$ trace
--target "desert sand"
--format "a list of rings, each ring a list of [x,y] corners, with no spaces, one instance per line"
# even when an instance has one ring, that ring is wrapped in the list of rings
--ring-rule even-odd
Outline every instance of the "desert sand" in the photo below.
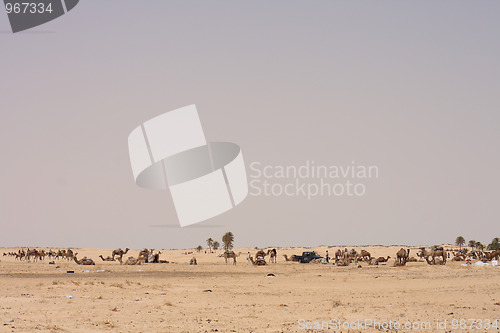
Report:
[[[278,263],[265,266],[254,266],[247,263],[246,256],[248,250],[255,256],[256,249],[235,249],[236,254],[241,252],[236,265],[227,264],[215,253],[186,250],[162,250],[161,259],[170,260],[169,264],[145,264],[134,266],[121,265],[117,262],[102,262],[98,255],[109,256],[112,249],[75,249],[79,258],[86,256],[95,259],[96,266],[81,266],[72,261],[56,260],[56,265],[49,265],[47,259],[37,262],[16,261],[13,257],[0,257],[0,332],[285,332],[499,332],[497,328],[481,330],[467,322],[467,328],[453,329],[452,321],[465,319],[500,320],[500,267],[462,266],[463,262],[449,262],[445,265],[430,266],[425,262],[410,262],[404,267],[392,267],[394,259],[378,266],[370,266],[364,263],[341,267],[317,263],[303,264],[285,261],[282,255],[300,254],[304,248],[278,248]],[[431,323],[428,329],[405,329],[362,327],[351,329],[333,329],[332,320],[350,323],[367,319],[381,323]],[[370,251],[373,256],[394,256],[400,246],[384,247],[355,247]],[[313,249],[322,256],[328,248],[331,257],[338,247],[320,247]],[[307,329],[326,322],[331,326],[315,329]],[[195,255],[199,265],[189,266],[189,261]],[[446,329],[438,328],[436,321],[446,321]],[[124,255],[137,257],[139,250],[135,249]],[[0,253],[19,250],[17,248],[0,248]],[[416,248],[411,248],[411,254],[416,255]],[[186,256],[185,251],[195,251]]]

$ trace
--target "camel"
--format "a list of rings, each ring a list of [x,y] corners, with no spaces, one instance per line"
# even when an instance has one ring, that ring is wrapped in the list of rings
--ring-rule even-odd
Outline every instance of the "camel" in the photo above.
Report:
[[[85,257],[79,260],[78,260],[76,256],[77,255],[76,253],[73,257],[74,261],[79,265],[95,265],[95,263],[92,259]]]
[[[115,259],[110,256],[109,256],[105,258],[101,255],[98,256],[103,260],[101,261],[115,261]]]
[[[277,252],[275,248],[273,249],[268,250],[267,255],[271,256],[270,257],[269,261],[270,263],[272,262],[276,263],[277,261]]]
[[[149,254],[147,262],[150,263],[160,263],[160,259],[161,251],[157,251],[159,252],[155,254],[152,252]]]
[[[367,261],[371,260],[371,256],[370,252],[369,252],[365,250],[361,250],[360,255],[360,257],[364,260],[369,260]]]
[[[337,260],[342,259],[343,255],[342,251],[339,248],[335,253],[335,259]]]
[[[490,253],[490,259],[493,260],[498,260],[500,256],[500,250],[495,250]]]
[[[265,258],[266,254],[267,256],[266,252],[262,251],[264,250],[260,250],[256,253],[255,257],[256,259],[261,258]]]
[[[74,254],[72,250],[70,249],[66,250],[58,250],[57,254],[55,255],[55,259],[64,258],[68,260],[69,261],[74,258]]]
[[[419,262],[417,261],[419,260],[414,257],[410,257],[408,260],[408,262]]]
[[[386,257],[388,258],[380,257],[379,257],[376,259],[378,263],[385,262],[386,262],[392,257],[388,256]]]
[[[44,259],[46,255],[45,251],[43,250],[39,251],[38,252],[38,257],[40,260],[44,260]]]
[[[145,262],[145,258],[144,257],[140,257],[137,259],[133,257],[129,257],[123,264],[128,265],[140,265]]]
[[[36,249],[28,249],[24,258],[27,261],[33,258],[33,261],[37,261],[36,260],[38,253]]]
[[[127,248],[124,250],[123,250],[120,248],[112,251],[112,258],[115,259],[115,254],[117,257],[118,255],[120,259],[118,260],[121,260],[124,254],[125,255],[129,250],[129,248]]]
[[[424,248],[426,247],[420,247],[420,251],[421,255],[420,257],[424,258],[429,265],[435,265],[436,263],[435,259],[436,257],[440,257],[442,258],[441,265],[447,264],[446,263],[446,256],[447,258],[446,251],[440,246],[434,246],[428,251]],[[429,260],[430,257],[432,257],[432,260]]]
[[[296,255],[293,255],[289,258],[286,254],[282,255],[284,256],[286,262],[291,261],[297,261]]]
[[[64,258],[66,257],[66,250],[61,250],[59,249],[56,254],[55,257],[55,259]]]
[[[150,255],[154,250],[153,249],[149,250],[146,248],[145,248],[139,252],[138,258],[142,258],[147,262]]]
[[[393,265],[393,267],[402,267],[406,265],[406,260],[404,260],[401,262],[400,262],[396,260]]]
[[[233,265],[236,265],[236,257],[237,257],[235,253],[232,251],[225,251],[223,257],[224,255],[225,262],[227,265],[228,258],[233,258]]]
[[[346,248],[344,252],[344,258],[342,259],[352,262],[357,263],[358,259],[358,254],[355,249],[347,250]]]
[[[350,260],[346,259],[336,259],[335,262],[336,265],[339,266],[348,266],[350,264]]]
[[[410,249],[406,250],[403,248],[401,248],[396,254],[396,262],[404,265],[401,266],[404,266],[408,260],[410,251]]]
[[[252,259],[254,258],[250,256],[249,259],[253,265],[262,266],[266,265],[267,264],[264,258],[258,257],[260,258],[256,258],[256,260]]]
[[[56,256],[58,254],[51,249],[47,252],[47,255],[49,259],[54,259]]]

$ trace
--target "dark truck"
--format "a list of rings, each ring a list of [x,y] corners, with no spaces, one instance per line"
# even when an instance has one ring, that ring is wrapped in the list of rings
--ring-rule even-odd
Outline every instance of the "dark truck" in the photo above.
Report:
[[[300,263],[308,263],[316,259],[321,259],[322,257],[318,254],[316,252],[312,251],[313,252],[303,252],[301,256],[295,256],[295,260]]]

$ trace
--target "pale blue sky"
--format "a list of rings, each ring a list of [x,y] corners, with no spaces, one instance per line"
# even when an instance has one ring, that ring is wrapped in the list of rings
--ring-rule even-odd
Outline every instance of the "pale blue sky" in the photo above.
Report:
[[[493,1],[403,1],[313,1],[190,2],[182,1],[84,1],[69,13],[52,22],[21,34],[10,34],[6,13],[0,10],[0,150],[1,154],[0,219],[0,246],[24,245],[169,248],[197,246],[230,230],[235,234],[237,246],[348,244],[427,244],[451,242],[459,235],[485,243],[499,235],[500,163],[500,3]],[[271,164],[302,164],[307,160],[336,165],[354,162],[379,165],[381,178],[370,183],[364,198],[249,198],[234,210],[204,223],[206,228],[149,227],[153,225],[176,225],[177,219],[169,193],[140,189],[134,184],[128,156],[127,136],[136,126],[158,114],[193,103],[197,105],[208,141],[228,141],[240,144],[247,166],[254,161]]]

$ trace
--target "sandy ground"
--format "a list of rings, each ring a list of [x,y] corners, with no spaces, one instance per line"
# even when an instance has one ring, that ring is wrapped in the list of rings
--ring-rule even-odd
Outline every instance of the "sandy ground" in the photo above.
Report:
[[[265,266],[253,266],[246,262],[247,250],[255,255],[255,249],[236,249],[235,253],[241,252],[237,265],[227,264],[213,253],[197,253],[185,255],[186,250],[164,250],[160,258],[174,262],[167,264],[145,264],[138,266],[127,266],[114,262],[103,262],[98,258],[98,254],[111,255],[111,249],[76,249],[80,256],[92,257],[98,263],[94,266],[80,266],[73,262],[57,260],[55,265],[49,265],[47,260],[36,262],[20,262],[11,257],[0,257],[0,332],[291,332],[500,332],[497,328],[479,329],[468,321],[466,329],[453,329],[454,320],[469,319],[500,320],[500,267],[465,267],[457,262],[449,262],[444,266],[431,266],[424,262],[408,263],[406,267],[392,267],[393,258],[386,265],[372,266],[362,263],[360,268],[353,264],[347,267],[318,264],[302,264],[284,261],[282,254],[301,254],[302,248],[278,249],[278,263]],[[427,329],[386,329],[382,327],[354,326],[350,329],[335,329],[333,319],[349,323],[371,319],[382,325],[392,322],[419,326],[430,324]],[[363,247],[375,256],[394,256],[399,247]],[[437,329],[435,320],[446,321],[446,329]],[[198,259],[198,266],[189,266],[188,261],[194,256]],[[321,323],[324,329],[304,329]],[[314,249],[324,256],[327,247]],[[13,248],[0,248],[0,253],[17,250]],[[137,257],[139,250],[131,250],[128,254]],[[330,255],[335,252],[335,247],[329,249]],[[324,322],[330,322],[328,331]]]

